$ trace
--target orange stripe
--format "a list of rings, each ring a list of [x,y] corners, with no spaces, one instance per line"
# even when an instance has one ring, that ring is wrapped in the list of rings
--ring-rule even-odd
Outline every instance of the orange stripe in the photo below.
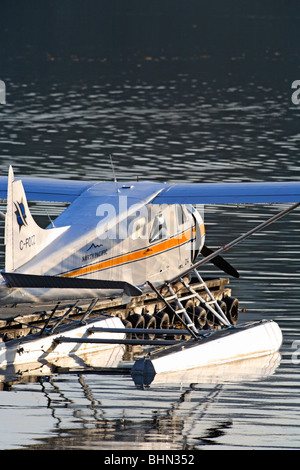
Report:
[[[136,252],[123,255],[110,260],[105,261],[98,263],[94,265],[84,267],[71,272],[60,275],[63,277],[74,277],[90,273],[107,268],[114,267],[121,264],[130,262],[135,261],[146,258],[170,249],[185,243],[190,240],[191,236],[191,229],[190,229],[180,235],[175,237],[164,241],[154,246],[143,249]]]

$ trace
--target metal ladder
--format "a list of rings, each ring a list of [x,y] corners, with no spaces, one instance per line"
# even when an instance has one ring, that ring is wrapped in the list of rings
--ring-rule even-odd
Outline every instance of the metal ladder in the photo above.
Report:
[[[215,298],[212,293],[208,288],[205,282],[200,275],[195,268],[194,272],[200,283],[199,287],[203,287],[211,300],[207,301],[202,297],[190,286],[185,282],[183,278],[180,279],[185,288],[198,299],[203,306],[207,309],[222,323],[226,326],[231,326],[231,324],[225,315],[218,302]]]
[[[226,326],[231,326],[231,325],[218,303],[197,270],[194,270],[196,276],[200,282],[200,287],[203,287],[211,300],[207,301],[202,297],[180,277],[180,281],[186,289],[189,292],[179,298],[177,294],[170,283],[168,283],[164,286],[168,289],[168,293],[164,295],[160,292],[150,283],[149,284],[153,290],[157,293],[158,297],[164,302],[167,307],[176,317],[191,333],[196,338],[198,338],[199,332],[194,323],[191,319],[186,309],[182,303],[183,302],[193,298],[197,298],[203,306],[209,310],[220,322]],[[169,304],[173,301],[176,305],[175,309]],[[179,316],[183,313],[184,320]]]

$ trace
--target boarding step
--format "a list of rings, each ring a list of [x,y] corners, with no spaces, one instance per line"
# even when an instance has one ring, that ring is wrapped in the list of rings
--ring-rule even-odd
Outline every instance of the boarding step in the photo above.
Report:
[[[213,295],[202,278],[198,271],[195,268],[194,273],[198,279],[201,285],[203,285],[205,291],[210,299],[211,300],[206,300],[189,285],[182,278],[181,281],[185,288],[199,300],[201,305],[202,305],[212,313],[222,324],[226,326],[230,326],[230,322],[226,317],[218,302]]]
[[[156,288],[149,282],[150,287],[154,290],[167,307],[194,337],[199,337],[199,332],[182,302],[195,298],[196,298],[205,309],[209,311],[217,318],[221,325],[230,326],[230,323],[217,301],[196,269],[194,271],[196,277],[208,296],[209,300],[207,300],[199,295],[184,279],[180,278],[180,281],[187,291],[187,294],[180,297],[180,299],[170,283],[167,283],[162,291],[158,292]],[[172,306],[170,303],[172,300]]]

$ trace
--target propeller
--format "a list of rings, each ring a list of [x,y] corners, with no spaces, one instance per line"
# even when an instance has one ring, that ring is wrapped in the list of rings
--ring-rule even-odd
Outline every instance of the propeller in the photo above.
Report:
[[[236,278],[239,278],[239,274],[234,267],[229,264],[225,259],[218,255],[217,257],[212,258],[210,262],[214,264],[217,267],[226,273]],[[212,254],[214,252],[210,248],[205,245],[204,245],[201,251],[201,254],[205,257],[206,257]]]

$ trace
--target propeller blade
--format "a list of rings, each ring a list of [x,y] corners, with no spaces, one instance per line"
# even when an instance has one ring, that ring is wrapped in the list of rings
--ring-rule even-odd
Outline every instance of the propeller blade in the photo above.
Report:
[[[213,258],[212,257],[211,261],[214,265],[226,273],[236,278],[239,278],[239,274],[234,267],[229,264],[225,259],[220,256],[217,256]],[[212,250],[205,245],[204,245],[201,251],[201,253],[205,258],[213,253],[213,250]]]

